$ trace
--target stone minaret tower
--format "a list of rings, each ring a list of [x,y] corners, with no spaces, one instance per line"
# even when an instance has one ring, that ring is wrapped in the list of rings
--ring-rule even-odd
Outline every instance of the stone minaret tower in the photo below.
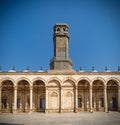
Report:
[[[69,28],[67,24],[63,24],[59,23],[61,24],[55,24],[54,29],[53,39],[54,49],[54,57],[51,59],[50,64],[50,69],[61,70],[68,70],[72,69],[72,62],[69,57],[69,46],[68,48],[69,40],[69,34],[68,32]]]

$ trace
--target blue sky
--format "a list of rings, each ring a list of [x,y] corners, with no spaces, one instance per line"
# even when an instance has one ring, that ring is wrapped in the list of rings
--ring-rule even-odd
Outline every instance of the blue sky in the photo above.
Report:
[[[96,70],[100,71],[104,71],[106,65],[111,71],[117,71],[117,68],[120,64],[120,0],[0,0],[0,64],[3,71],[8,71],[14,65],[16,70],[19,71],[25,70],[28,65],[30,70],[31,71],[35,71],[39,70],[40,66],[42,66],[44,71],[50,68],[49,64],[50,60],[53,56],[53,40],[52,36],[53,32],[53,27],[55,23],[66,23],[70,26],[69,33],[70,31],[69,50],[69,55],[72,60],[74,69],[79,70],[80,66],[86,71],[91,71],[91,67],[94,66]]]

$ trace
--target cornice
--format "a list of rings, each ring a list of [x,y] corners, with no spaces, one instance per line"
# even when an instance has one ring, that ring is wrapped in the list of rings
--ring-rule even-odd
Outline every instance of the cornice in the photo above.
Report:
[[[49,71],[41,72],[0,72],[0,75],[120,75],[120,72],[83,72],[72,71],[68,71],[64,70],[66,71],[61,70],[63,71],[51,70],[47,70]]]

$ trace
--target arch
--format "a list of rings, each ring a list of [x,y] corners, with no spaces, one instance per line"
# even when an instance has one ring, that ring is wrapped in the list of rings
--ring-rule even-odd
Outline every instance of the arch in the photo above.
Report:
[[[73,95],[74,94],[70,91],[67,91],[65,94],[66,97],[72,97]]]
[[[56,31],[60,31],[60,27],[58,27],[57,26]]]
[[[12,78],[8,77],[4,77],[4,78],[0,80],[0,86],[1,86],[3,82],[8,81],[8,80],[12,82],[15,87],[15,82]]]
[[[91,80],[90,79],[86,77],[81,77],[83,78],[80,78],[77,85],[77,89],[78,91],[77,96],[78,110],[79,111],[83,110],[84,111],[89,111],[89,106],[90,98],[89,93],[90,95],[90,86]]]
[[[77,86],[86,86],[90,86],[90,83],[86,80],[82,79],[84,80],[81,80],[79,81]],[[83,83],[83,81],[84,81],[84,82]],[[80,82],[80,85],[79,84]]]
[[[62,86],[72,86],[75,87],[77,82],[74,78],[70,77],[65,78],[62,82]],[[66,83],[67,82],[69,83]],[[65,85],[65,84],[66,84],[67,85]]]
[[[114,77],[111,77],[107,79],[106,82],[107,84],[105,85],[107,85],[109,81],[113,81],[119,86],[120,86],[120,82],[119,79],[118,79]]]
[[[33,95],[34,101],[33,99],[34,107],[34,111],[37,112],[45,112],[45,108],[46,102],[45,101],[46,95],[45,97],[46,90],[46,86],[45,82],[46,84],[45,80],[39,77],[36,78],[32,80],[33,82],[32,81],[33,91]]]
[[[69,80],[74,82],[74,84],[78,82],[73,78],[71,77],[66,77],[66,78],[62,80],[62,84],[63,83]]]
[[[50,103],[49,108],[51,109],[58,110],[59,108],[59,96],[57,92],[53,91],[49,93],[49,99]]]
[[[93,98],[92,102],[93,104],[92,103],[93,109],[93,110],[98,111],[104,111],[104,88],[106,81],[101,77],[95,77],[92,81],[92,93],[93,97],[92,100]]]
[[[93,87],[93,83],[98,80],[99,81],[101,81],[103,83],[104,87],[106,82],[104,78],[100,77],[94,77],[96,78],[92,79],[92,85]]]
[[[29,112],[30,108],[30,88],[31,82],[28,78],[24,77],[19,77],[21,78],[17,79],[17,95],[19,95],[19,99],[17,96],[17,103],[21,103],[19,104],[21,105],[19,109],[19,105],[17,108],[18,112]]]
[[[73,113],[74,109],[74,96],[73,92],[68,90],[68,92],[67,90],[64,94],[63,92],[63,103],[65,103],[65,105],[63,105],[63,109],[66,110],[67,110],[71,109]]]
[[[65,86],[63,87],[67,86],[71,87],[75,87],[75,83],[74,82],[70,80],[66,80],[63,84],[62,86]]]
[[[14,87],[14,83],[10,80],[12,79],[4,79],[1,83],[2,88],[1,91],[1,103],[2,101],[1,105],[2,107],[1,108],[1,112],[12,113],[13,111],[13,105],[12,107],[13,103]]]
[[[118,99],[119,101],[118,91],[119,83],[117,79],[113,77],[110,77],[107,81],[107,95],[108,103],[107,101],[108,105],[108,110],[111,111],[117,111],[118,109]]]
[[[50,96],[55,96],[56,97],[57,96],[58,98],[58,93],[54,91],[52,92],[51,92]]]
[[[63,26],[63,31],[67,31],[66,30]]]
[[[49,82],[47,86],[51,86],[58,87],[60,86],[60,83],[58,81],[54,80],[53,80]]]
[[[53,77],[47,80],[47,85],[51,82],[53,81],[57,81],[59,84],[60,87],[62,82],[59,78],[55,77]]]
[[[4,80],[6,81],[3,81],[1,85],[3,90],[4,86],[5,88],[8,87],[12,87],[13,89],[14,85],[13,82],[9,80]]]
[[[33,90],[35,88],[39,89],[39,87],[42,87],[42,90],[44,88],[45,90],[45,86],[46,87],[44,82],[41,80],[36,80],[35,82],[34,80],[32,87],[33,85]]]
[[[46,87],[46,80],[40,77],[37,77],[33,79],[32,82],[32,86],[34,82],[38,81],[42,81],[45,85]]]
[[[20,77],[20,78],[16,80],[16,82],[17,86],[19,82],[24,80],[27,81],[30,86],[32,85],[32,83],[28,78],[24,77]]]
[[[61,84],[62,81],[58,78],[56,77],[52,77],[48,79],[47,82],[48,83],[53,80],[55,80],[59,82]]]
[[[77,81],[77,86],[79,82],[83,80],[88,81],[89,85],[91,84],[91,80],[87,77],[80,77]]]

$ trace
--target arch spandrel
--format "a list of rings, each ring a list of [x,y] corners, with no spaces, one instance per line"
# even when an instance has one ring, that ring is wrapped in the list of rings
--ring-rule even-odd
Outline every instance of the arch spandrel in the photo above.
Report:
[[[0,82],[0,86],[2,86],[2,83],[6,81],[11,81],[15,87],[16,83],[15,80],[9,77],[5,77],[1,79]]]

